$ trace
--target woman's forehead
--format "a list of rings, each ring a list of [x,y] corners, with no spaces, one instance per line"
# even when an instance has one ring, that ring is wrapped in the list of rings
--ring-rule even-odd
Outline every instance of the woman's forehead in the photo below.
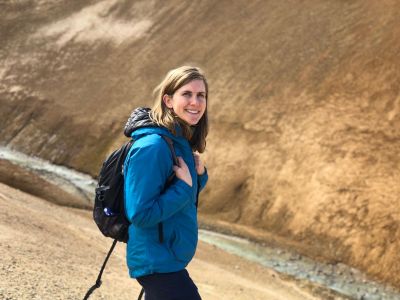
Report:
[[[206,87],[204,81],[200,79],[193,80],[187,83],[178,89],[180,91],[186,90],[194,92],[206,92]]]

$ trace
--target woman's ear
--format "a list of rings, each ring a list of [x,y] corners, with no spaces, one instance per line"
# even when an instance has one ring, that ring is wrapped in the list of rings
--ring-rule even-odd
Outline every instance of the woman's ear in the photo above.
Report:
[[[169,108],[173,108],[172,97],[168,96],[170,95],[165,94],[163,97],[163,101],[165,105]]]

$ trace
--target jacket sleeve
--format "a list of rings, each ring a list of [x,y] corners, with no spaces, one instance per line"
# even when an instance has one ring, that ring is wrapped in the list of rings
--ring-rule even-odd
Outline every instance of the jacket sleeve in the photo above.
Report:
[[[207,170],[205,167],[205,172],[203,174],[198,176],[199,188],[199,192],[201,192],[204,188],[205,187],[208,180],[208,175]]]
[[[125,164],[125,204],[126,214],[131,223],[139,227],[151,227],[167,219],[185,207],[190,201],[192,193],[192,188],[183,181],[175,177],[172,183],[165,190],[165,185],[172,169],[172,156],[167,144],[158,135],[158,138],[148,139],[145,143],[141,143],[140,147],[134,148]]]

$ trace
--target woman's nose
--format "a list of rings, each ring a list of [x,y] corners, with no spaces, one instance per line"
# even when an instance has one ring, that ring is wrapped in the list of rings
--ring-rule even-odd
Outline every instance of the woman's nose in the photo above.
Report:
[[[198,98],[200,97],[194,96],[192,98],[191,96],[190,103],[192,105],[199,105],[201,100]]]

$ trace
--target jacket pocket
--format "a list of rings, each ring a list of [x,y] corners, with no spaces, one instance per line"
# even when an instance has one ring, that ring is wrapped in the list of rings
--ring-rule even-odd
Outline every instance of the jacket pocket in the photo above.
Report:
[[[171,240],[171,250],[174,256],[178,261],[182,261],[188,263],[193,257],[195,253],[197,245],[197,233],[185,234],[177,230],[174,230]]]

